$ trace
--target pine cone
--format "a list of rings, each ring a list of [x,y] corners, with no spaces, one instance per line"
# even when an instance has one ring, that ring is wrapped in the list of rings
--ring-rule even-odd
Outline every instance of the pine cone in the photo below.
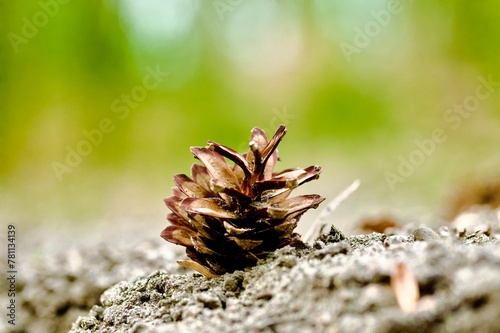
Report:
[[[264,132],[257,127],[252,130],[249,152],[241,154],[227,147],[208,140],[208,147],[192,147],[191,152],[205,165],[193,164],[191,170],[192,179],[183,174],[173,176],[176,187],[172,189],[174,195],[163,200],[172,212],[166,218],[172,224],[162,231],[161,237],[170,242],[186,247],[186,253],[190,260],[177,261],[180,265],[191,268],[208,277],[213,277],[253,265],[272,251],[300,240],[300,235],[293,233],[302,214],[311,208],[315,208],[325,199],[318,195],[305,195],[288,198],[293,189],[306,182],[318,178],[321,171],[321,166],[313,166],[303,169],[298,168],[285,170],[279,173],[272,173],[278,158],[278,153],[276,149],[286,132],[286,127],[281,125],[269,142]],[[233,166],[229,165],[225,159],[235,162]]]

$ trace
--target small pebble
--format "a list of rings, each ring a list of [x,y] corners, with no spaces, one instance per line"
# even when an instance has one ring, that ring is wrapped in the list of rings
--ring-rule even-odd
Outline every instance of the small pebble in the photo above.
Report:
[[[268,291],[261,291],[261,292],[257,294],[255,298],[258,300],[269,300],[273,298],[273,296],[272,292]]]
[[[346,242],[343,241],[335,243],[331,243],[325,246],[324,248],[314,251],[312,255],[316,258],[318,259],[322,259],[327,256],[334,256],[338,254],[346,254],[351,250],[350,245]]]
[[[135,323],[130,330],[130,333],[138,333],[145,332],[148,328],[148,326],[143,323],[139,322],[137,323]]]
[[[243,279],[244,275],[242,271],[236,271],[231,274],[226,274],[224,277],[224,282],[223,286],[224,290],[232,292],[237,292],[242,286]]]
[[[278,263],[278,265],[283,267],[290,268],[291,268],[296,265],[297,261],[296,256],[290,255],[285,255],[281,257],[280,256]]]
[[[197,295],[196,298],[198,301],[204,305],[204,307],[211,309],[221,308],[222,307],[222,303],[219,297],[213,294],[208,292],[204,292]]]
[[[97,320],[97,319],[90,317],[80,317],[77,322],[77,326],[83,329],[88,330],[92,329],[93,328],[99,324]]]
[[[413,231],[413,235],[417,241],[438,240],[440,239],[439,235],[433,230],[431,228],[423,226],[418,228]]]
[[[383,243],[386,247],[388,246],[405,243],[409,242],[409,240],[407,236],[393,235],[394,236],[389,236],[385,239]]]

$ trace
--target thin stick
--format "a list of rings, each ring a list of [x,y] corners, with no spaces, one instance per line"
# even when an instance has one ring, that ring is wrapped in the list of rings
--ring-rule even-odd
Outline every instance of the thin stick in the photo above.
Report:
[[[360,181],[357,179],[348,187],[331,201],[330,202],[327,207],[324,208],[319,215],[313,222],[311,226],[303,238],[304,242],[311,243],[316,238],[315,235],[320,236],[318,233],[327,225],[326,221],[337,207],[341,203],[353,193],[360,185]]]

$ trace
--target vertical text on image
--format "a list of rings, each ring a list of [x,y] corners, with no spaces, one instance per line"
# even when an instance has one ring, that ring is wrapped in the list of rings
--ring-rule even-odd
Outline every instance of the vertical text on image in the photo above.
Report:
[[[16,317],[16,276],[17,272],[16,245],[16,229],[14,225],[10,224],[7,227],[7,264],[6,279],[8,282],[8,289],[7,294],[9,302],[8,301],[7,311],[8,323],[11,325],[15,325]]]

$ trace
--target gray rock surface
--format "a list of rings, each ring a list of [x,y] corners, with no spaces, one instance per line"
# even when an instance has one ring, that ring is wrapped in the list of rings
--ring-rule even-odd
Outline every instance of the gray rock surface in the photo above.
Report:
[[[177,274],[165,271],[157,271],[133,281],[119,283],[102,293],[100,305],[95,305],[87,316],[81,317],[74,323],[71,333],[102,332],[166,333],[171,332],[447,332],[500,332],[500,245],[498,233],[485,232],[462,233],[449,231],[438,233],[423,227],[408,232],[409,236],[376,234],[352,236],[343,240],[335,229],[311,248],[299,249],[288,247],[278,250],[257,266],[209,280],[197,273]],[[413,312],[404,312],[398,305],[390,282],[397,263],[404,263],[414,275],[420,292],[420,297]],[[420,241],[415,240],[415,232],[419,237]]]
[[[478,214],[469,213],[457,219],[456,223],[434,230],[422,225],[407,225],[395,235],[374,234],[345,237],[334,229],[319,238],[312,247],[299,249],[289,247],[278,250],[256,266],[211,280],[177,265],[174,260],[184,257],[181,247],[177,253],[160,239],[149,241],[123,239],[122,243],[105,236],[94,241],[80,239],[79,244],[55,244],[46,255],[42,253],[29,260],[24,260],[18,276],[17,319],[15,328],[0,322],[0,332],[89,332],[143,332],[147,333],[176,332],[463,332],[500,332],[500,212],[489,211]],[[404,263],[416,278],[421,296],[413,312],[404,312],[399,306],[390,282],[397,263]],[[0,297],[3,305],[6,294],[3,283]]]
[[[15,325],[8,325],[5,320],[0,321],[0,332],[18,332],[41,333],[68,332],[73,322],[81,315],[87,314],[93,305],[97,304],[102,293],[113,285],[121,281],[133,281],[139,276],[144,276],[161,267],[168,273],[179,273],[187,271],[175,263],[175,255],[170,248],[166,248],[161,240],[156,241],[128,242],[128,247],[100,239],[96,243],[86,238],[79,246],[55,243],[46,249],[29,258],[24,257],[19,260],[19,267],[16,282],[17,286],[16,301],[16,320]],[[7,297],[6,285],[2,282],[0,298],[1,304],[7,304]],[[20,248],[25,251],[29,248],[29,244],[21,244]],[[2,270],[7,271],[6,267],[2,265]],[[37,253],[33,248],[31,252]]]

